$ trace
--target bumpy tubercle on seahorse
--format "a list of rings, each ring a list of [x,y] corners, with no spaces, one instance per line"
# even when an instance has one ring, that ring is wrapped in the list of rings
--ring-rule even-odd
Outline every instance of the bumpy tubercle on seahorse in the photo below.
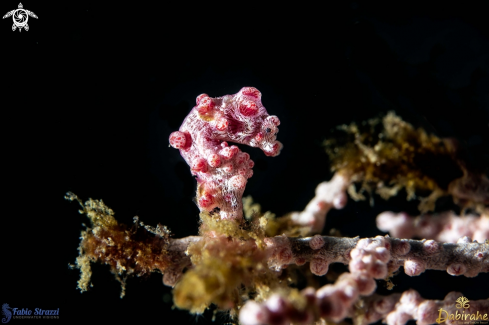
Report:
[[[236,145],[229,145],[227,141],[260,148],[268,156],[273,157],[279,155],[283,145],[276,138],[280,121],[277,116],[268,114],[261,101],[261,93],[255,87],[243,87],[237,94],[213,98],[205,94],[198,95],[195,105],[183,122],[178,131],[171,133],[169,139],[171,146],[180,150],[181,155],[190,167],[192,175],[196,176],[197,182],[197,201],[200,211],[214,211],[218,208],[221,219],[233,219],[239,221],[243,219],[242,206],[242,197],[247,181],[253,174],[252,168],[254,164],[248,153],[241,151]]]

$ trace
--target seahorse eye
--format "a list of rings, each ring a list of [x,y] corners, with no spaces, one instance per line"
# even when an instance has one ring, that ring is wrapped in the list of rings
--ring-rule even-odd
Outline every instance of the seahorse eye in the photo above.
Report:
[[[266,128],[266,132],[269,133],[271,132],[271,129],[270,128]]]

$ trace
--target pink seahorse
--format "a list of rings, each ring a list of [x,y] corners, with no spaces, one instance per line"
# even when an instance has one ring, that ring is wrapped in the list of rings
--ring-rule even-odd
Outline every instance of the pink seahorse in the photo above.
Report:
[[[198,185],[197,190],[197,200],[200,211],[211,211],[218,207],[221,219],[242,220],[242,197],[247,181],[253,174],[252,168],[254,164],[247,153],[243,152],[235,145],[228,146],[227,141],[260,148],[268,156],[277,156],[283,146],[276,138],[280,122],[277,116],[269,115],[261,102],[261,94],[255,87],[244,87],[236,94],[213,98],[203,93],[196,98],[196,105],[187,116],[178,131],[171,133],[169,140],[172,147],[179,149],[182,156],[191,168],[191,173],[196,176]]]

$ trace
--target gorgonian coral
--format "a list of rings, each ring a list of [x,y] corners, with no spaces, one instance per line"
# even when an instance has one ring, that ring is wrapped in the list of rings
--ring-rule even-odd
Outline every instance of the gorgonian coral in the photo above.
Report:
[[[278,117],[269,115],[261,103],[261,93],[254,87],[244,87],[237,94],[214,98],[202,94],[178,131],[170,134],[170,145],[179,150],[197,181],[197,198],[201,222],[198,235],[174,240],[166,227],[159,225],[155,228],[143,224],[136,218],[134,226],[128,227],[116,221],[111,210],[100,201],[90,200],[84,204],[71,192],[66,198],[77,200],[92,223],[82,234],[77,265],[82,274],[78,287],[84,292],[90,284],[90,262],[107,263],[123,287],[128,276],[156,272],[163,273],[163,284],[173,287],[174,306],[199,314],[212,305],[230,314],[233,320],[245,325],[325,324],[326,320],[338,322],[351,317],[356,324],[365,325],[381,320],[391,325],[404,324],[411,319],[416,319],[419,325],[425,325],[437,321],[436,309],[442,307],[447,314],[454,311],[456,293],[449,294],[444,301],[425,300],[414,290],[383,296],[374,293],[378,281],[386,280],[388,288],[393,289],[390,280],[401,268],[409,276],[418,276],[427,270],[442,270],[453,276],[473,277],[489,271],[489,252],[487,224],[489,190],[487,177],[467,167],[452,140],[442,139],[415,128],[392,113],[358,126],[354,124],[341,127],[347,137],[329,140],[326,144],[335,173],[331,180],[318,185],[315,196],[302,212],[293,212],[279,218],[268,212],[262,213],[259,205],[253,204],[251,198],[241,199],[248,179],[252,174],[253,163],[247,154],[227,141],[260,148],[269,156],[278,156],[283,145],[275,139],[280,123]],[[392,237],[388,235],[362,239],[321,235],[329,209],[346,207],[348,195],[355,200],[364,199],[362,191],[375,192],[385,199],[394,196],[401,188],[405,188],[409,199],[420,198],[416,191],[423,190],[431,193],[427,198],[421,198],[420,212],[432,210],[438,196],[449,195],[463,208],[474,210],[471,215],[460,217],[451,212],[432,216],[424,214],[412,219],[405,213],[384,212],[377,219],[378,229],[391,232]],[[306,283],[300,291],[296,279],[298,273],[327,277],[334,283],[321,286],[306,276]],[[349,271],[338,276],[330,273],[330,266],[335,263],[349,265]],[[478,300],[471,305],[481,313],[487,312],[487,300]],[[359,181],[361,185],[360,192],[354,187]]]
[[[403,120],[393,112],[389,113],[381,119],[375,118],[361,124],[353,123],[349,125],[343,125],[338,128],[345,133],[325,141],[325,145],[332,162],[332,170],[348,175],[354,182],[361,182],[361,192],[366,191],[370,193],[375,192],[385,199],[396,195],[400,189],[405,188],[408,200],[416,198],[416,191],[423,190],[431,192],[429,196],[422,199],[419,205],[420,212],[432,211],[438,198],[444,195],[451,195],[455,202],[467,208],[476,208],[480,213],[489,202],[489,180],[483,173],[471,170],[463,159],[457,143],[454,139],[443,139],[428,133],[422,128],[417,129]],[[349,187],[349,192],[353,199],[365,199],[362,194],[356,192],[354,187]]]

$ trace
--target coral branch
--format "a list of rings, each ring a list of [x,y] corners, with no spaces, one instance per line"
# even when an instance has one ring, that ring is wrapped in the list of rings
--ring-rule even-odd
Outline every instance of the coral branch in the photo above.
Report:
[[[417,325],[427,325],[436,323],[455,324],[459,321],[465,322],[470,320],[471,322],[488,320],[489,308],[489,299],[474,301],[470,301],[464,297],[462,293],[456,292],[451,292],[446,296],[444,300],[431,300],[423,299],[417,291],[411,289],[401,294],[395,294],[387,296],[374,295],[365,299],[363,303],[363,312],[356,319],[356,325],[363,325],[371,324],[381,319],[388,325],[401,325],[405,324],[410,320],[416,320]]]
[[[197,201],[200,210],[209,212],[218,207],[222,219],[242,220],[242,197],[247,181],[253,174],[252,168],[254,164],[247,153],[243,152],[235,145],[228,146],[227,141],[238,143],[260,148],[268,156],[278,156],[283,145],[276,138],[280,121],[277,116],[268,114],[261,101],[261,93],[254,87],[244,87],[237,94],[220,97],[212,98],[205,94],[199,95],[196,100],[196,105],[185,119],[179,130],[171,134],[169,140],[172,147],[179,149],[182,156],[191,168],[191,173],[196,176],[198,185],[197,192]]]
[[[418,238],[434,239],[438,241],[455,243],[462,237],[468,237],[479,242],[483,242],[489,239],[489,215],[487,209],[480,217],[473,215],[458,216],[451,212],[445,212],[435,215],[423,215],[416,217],[411,217],[405,213],[383,212],[377,216],[377,227],[381,230],[390,233],[393,237],[407,238],[420,237]]]
[[[311,288],[307,288],[301,292],[308,304],[299,308],[278,295],[273,295],[261,306],[253,303],[249,306],[245,305],[240,313],[240,320],[243,325],[261,324],[280,325],[292,322],[302,324],[310,324],[311,320],[317,320],[321,318],[328,318],[335,322],[340,321],[346,317],[351,307],[358,299],[360,295],[370,295],[375,290],[376,286],[374,279],[380,279],[387,275],[387,262],[390,256],[388,249],[390,243],[383,237],[378,236],[374,239],[351,240],[356,244],[351,252],[350,269],[351,273],[343,273],[333,285],[327,285],[316,291]],[[315,268],[321,271],[321,275],[327,272],[328,258],[315,257],[311,262],[311,271],[317,274]],[[327,241],[321,242],[320,236],[315,236],[308,240],[308,245],[319,250],[327,245]],[[279,238],[277,242],[284,242],[284,238]]]
[[[243,303],[242,298],[253,291],[261,300],[269,298],[263,306],[249,301],[240,311],[242,324],[252,324],[256,321],[272,324],[282,324],[287,320],[304,324],[322,317],[338,321],[351,314],[351,308],[361,295],[370,295],[377,288],[374,279],[386,278],[403,265],[405,273],[411,276],[419,275],[427,269],[446,270],[449,274],[473,277],[482,272],[489,272],[489,243],[469,242],[465,236],[457,244],[439,243],[433,240],[411,240],[377,236],[373,238],[344,238],[315,235],[307,238],[288,237],[284,236],[264,237],[263,217],[252,221],[249,226],[255,230],[246,230],[234,220],[223,220],[217,215],[202,213],[201,236],[193,236],[180,239],[172,239],[167,228],[158,224],[157,228],[142,224],[135,216],[135,225],[128,227],[116,221],[112,210],[99,201],[90,199],[84,204],[71,192],[65,198],[78,201],[83,208],[80,212],[88,216],[92,227],[83,232],[76,265],[82,272],[78,287],[83,291],[88,289],[91,274],[90,262],[99,262],[110,265],[111,269],[123,286],[121,296],[124,296],[125,279],[133,274],[138,276],[156,272],[163,273],[163,283],[174,287],[175,303],[178,307],[201,313],[211,304],[216,304],[219,308],[232,311],[232,316]],[[350,272],[342,274],[334,285],[329,285],[317,290],[307,289],[301,293],[295,291],[285,291],[288,298],[296,292],[296,298],[293,303],[280,296],[269,294],[284,287],[278,276],[286,264],[302,265],[308,262],[312,274],[325,275],[331,263],[349,264]]]
[[[170,239],[170,244],[167,249],[170,256],[172,256],[172,262],[170,266],[163,270],[160,270],[164,273],[163,276],[163,282],[165,285],[173,287],[181,277],[183,273],[183,270],[191,264],[190,258],[186,255],[186,251],[189,244],[200,241],[202,238],[198,236],[191,236],[180,239]]]
[[[305,239],[294,239],[281,236],[267,239],[268,248],[273,250],[273,264],[290,263],[299,259],[301,264],[306,260],[310,260],[311,272],[319,275],[326,274],[329,262],[349,262],[350,273],[343,273],[333,285],[327,285],[316,291],[311,288],[304,289],[301,294],[308,303],[306,307],[298,308],[279,295],[272,295],[270,299],[261,305],[254,302],[248,302],[240,311],[240,321],[245,325],[268,324],[272,325],[293,322],[301,324],[309,324],[312,319],[327,318],[337,322],[352,314],[351,309],[361,294],[365,296],[372,294],[376,287],[375,279],[381,279],[399,268],[403,263],[406,274],[413,276],[418,275],[428,269],[442,270],[446,269],[449,274],[456,275],[476,276],[479,272],[489,272],[489,245],[477,243],[444,244],[433,241],[419,241],[399,239],[378,236],[372,239],[324,237],[316,236]],[[404,324],[408,319],[418,317],[411,314],[412,308],[396,306],[400,315],[386,316],[389,324]],[[386,300],[379,303],[379,310],[385,313],[390,312],[396,303],[392,301]],[[401,300],[407,306],[413,300],[409,292]],[[377,321],[381,317],[371,316],[367,320]],[[426,311],[422,314],[425,318],[433,316]]]
[[[324,227],[327,214],[331,208],[341,209],[347,204],[347,197],[346,190],[350,184],[349,178],[345,175],[337,172],[329,182],[323,182],[318,185],[316,189],[316,195],[308,204],[303,212],[293,212],[290,217],[294,224],[311,227],[310,233],[320,233]]]
[[[453,275],[459,275],[463,274],[468,277],[476,276],[480,272],[489,272],[489,245],[484,243],[473,243],[462,240],[458,244],[448,243],[440,243],[433,240],[423,240],[401,239],[377,236],[376,238],[385,238],[386,248],[390,254],[388,262],[389,272],[393,272],[403,265],[407,274],[412,276],[417,275],[428,269],[437,270],[446,270]],[[278,268],[282,265],[294,263],[300,265],[306,262],[322,260],[326,263],[339,263],[348,264],[351,260],[350,254],[359,241],[372,239],[365,239],[340,237],[318,236],[306,238],[289,238],[281,236],[266,238],[265,241],[272,253],[269,261],[270,265]],[[313,249],[310,244],[319,237],[324,243],[319,249]],[[458,266],[464,266],[456,272],[451,271]]]
[[[401,297],[401,293],[395,293],[387,296],[383,296],[375,294],[364,298],[360,300],[358,304],[359,310],[351,312],[351,315],[356,325],[365,325],[374,323],[382,319],[389,313],[393,310]]]
[[[121,297],[124,296],[126,277],[133,275],[141,276],[155,272],[160,272],[164,274],[163,281],[166,285],[173,286],[181,276],[184,269],[192,264],[185,252],[189,243],[200,240],[200,237],[193,236],[180,239],[171,239],[169,230],[164,226],[158,224],[157,228],[142,224],[136,216],[132,227],[118,223],[114,217],[114,212],[101,201],[89,199],[85,204],[73,193],[68,192],[65,199],[78,201],[82,208],[79,212],[87,215],[91,222],[91,226],[81,233],[81,240],[79,248],[80,255],[77,259],[76,266],[81,272],[81,278],[77,286],[82,292],[88,290],[91,275],[90,262],[99,262],[110,266],[112,272],[121,283],[122,287]]]

